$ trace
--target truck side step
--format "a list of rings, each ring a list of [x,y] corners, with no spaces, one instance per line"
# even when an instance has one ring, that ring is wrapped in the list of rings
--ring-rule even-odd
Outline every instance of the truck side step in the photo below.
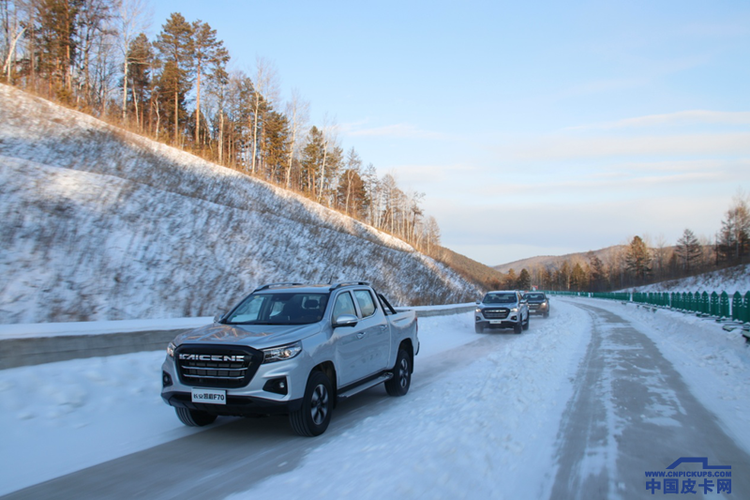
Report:
[[[371,379],[367,379],[360,384],[346,388],[346,389],[338,394],[338,399],[343,400],[391,379],[394,375],[389,372],[385,372]]]

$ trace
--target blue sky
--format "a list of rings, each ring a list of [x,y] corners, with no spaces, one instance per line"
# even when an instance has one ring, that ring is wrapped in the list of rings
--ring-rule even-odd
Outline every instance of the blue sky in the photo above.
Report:
[[[455,2],[433,1],[233,1],[153,0],[152,37],[172,12],[181,12],[189,22],[199,19],[214,27],[232,55],[231,67],[253,75],[258,57],[275,65],[283,102],[295,88],[310,105],[311,124],[336,123],[342,148],[355,148],[365,163],[371,163],[382,173],[393,173],[402,188],[425,193],[424,210],[439,221],[443,245],[486,264],[496,265],[527,257],[582,252],[622,243],[637,235],[674,244],[686,228],[712,239],[735,194],[750,193],[750,1],[683,1]]]

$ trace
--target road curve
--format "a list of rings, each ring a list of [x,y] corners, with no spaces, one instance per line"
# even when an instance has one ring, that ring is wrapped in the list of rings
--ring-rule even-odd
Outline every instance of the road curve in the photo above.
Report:
[[[653,495],[664,496],[663,480],[656,480],[660,488],[647,489],[646,471],[663,471],[681,457],[707,457],[709,465],[732,465],[731,492],[726,498],[750,498],[750,478],[747,474],[750,458],[722,429],[715,416],[694,397],[678,372],[662,355],[653,341],[622,317],[601,308],[570,302],[590,313],[594,322],[591,340],[574,382],[574,394],[564,411],[556,446],[557,471],[551,493],[550,499],[586,499],[597,498],[618,499],[647,498]],[[721,498],[717,491],[717,480],[713,478],[713,492],[700,488],[703,478],[677,478],[678,496],[697,498]],[[703,472],[700,465],[682,466],[674,471]],[[695,480],[694,493],[682,492],[686,479]]]

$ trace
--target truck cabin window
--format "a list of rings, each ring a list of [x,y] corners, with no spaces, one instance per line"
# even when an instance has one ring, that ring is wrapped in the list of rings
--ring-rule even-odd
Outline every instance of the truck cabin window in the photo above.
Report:
[[[311,324],[321,321],[325,312],[329,294],[321,293],[259,293],[250,295],[234,309],[226,321],[227,324],[255,324],[278,325]]]

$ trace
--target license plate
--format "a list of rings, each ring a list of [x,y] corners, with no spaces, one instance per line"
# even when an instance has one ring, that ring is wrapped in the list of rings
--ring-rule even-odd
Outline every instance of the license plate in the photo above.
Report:
[[[225,405],[226,403],[226,390],[220,390],[198,389],[192,389],[192,402],[199,403]]]
[[[503,322],[500,320],[490,320],[489,323],[492,324],[500,324]]]

